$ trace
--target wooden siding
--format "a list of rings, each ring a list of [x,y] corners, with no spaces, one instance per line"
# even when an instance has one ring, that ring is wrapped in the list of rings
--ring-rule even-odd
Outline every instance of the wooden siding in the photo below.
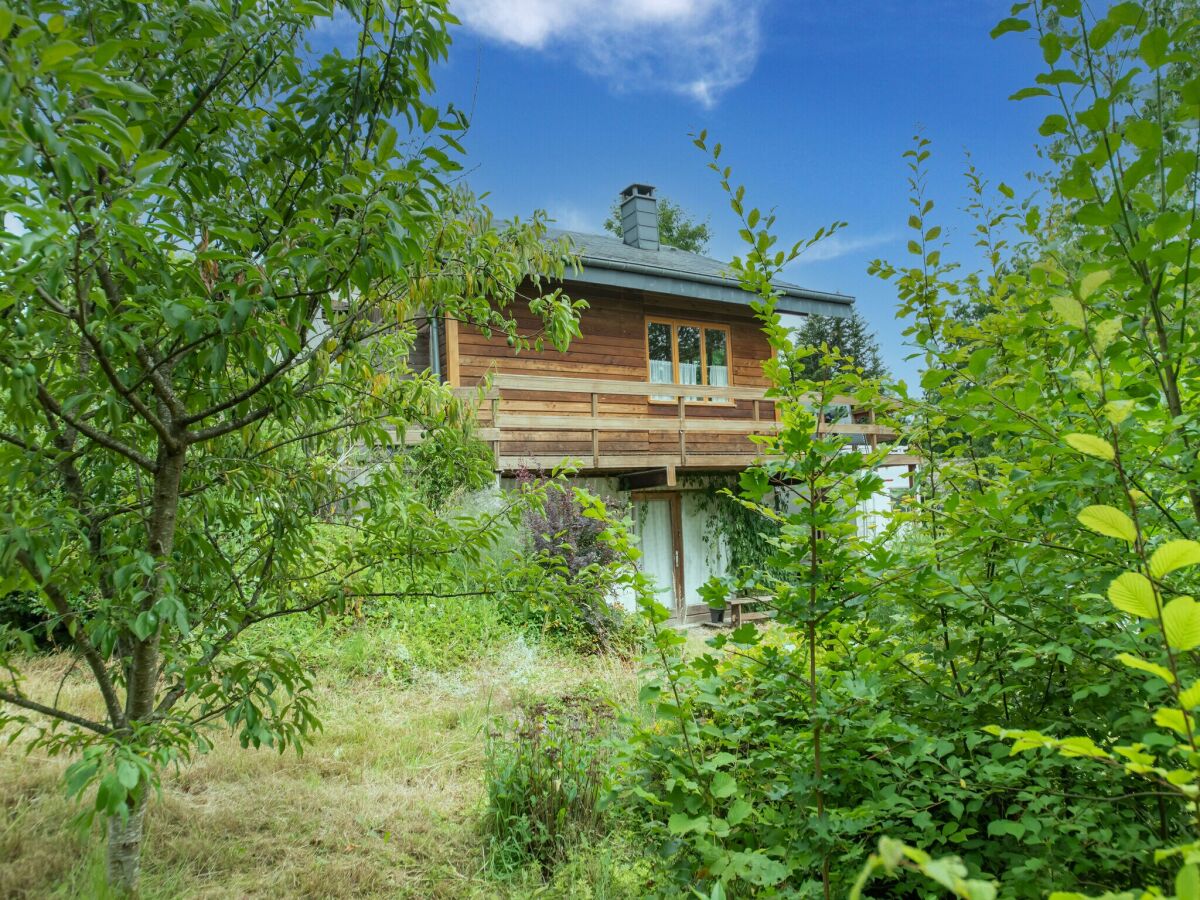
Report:
[[[591,305],[581,314],[581,335],[564,353],[550,348],[515,353],[499,335],[485,336],[479,329],[465,325],[458,327],[456,355],[450,347],[447,359],[457,356],[457,384],[466,387],[480,383],[489,374],[552,377],[648,383],[646,318],[664,318],[729,326],[731,337],[731,386],[766,389],[769,384],[761,369],[771,350],[750,308],[568,282],[563,286],[570,297],[585,300]],[[537,458],[570,456],[578,458],[613,457],[679,455],[678,433],[632,429],[601,433],[594,443],[592,430],[582,426],[579,431],[518,430],[504,424],[506,418],[544,414],[627,419],[645,417],[679,420],[678,402],[651,402],[649,385],[645,396],[599,394],[595,400],[581,392],[503,390],[497,409],[503,432],[499,456]],[[698,432],[687,437],[687,450],[697,456],[730,455],[748,462],[757,449],[745,434]],[[756,418],[756,400],[740,399],[728,404],[686,403],[688,420],[725,419],[752,421]],[[536,335],[541,323],[524,308],[515,314],[523,334]],[[774,404],[757,400],[757,418],[774,420]]]

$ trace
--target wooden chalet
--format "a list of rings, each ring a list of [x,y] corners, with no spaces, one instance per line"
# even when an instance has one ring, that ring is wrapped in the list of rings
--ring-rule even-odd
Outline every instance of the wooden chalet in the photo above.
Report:
[[[751,298],[716,260],[660,244],[654,188],[636,183],[621,193],[622,238],[563,231],[580,256],[581,268],[564,279],[565,293],[589,303],[581,318],[581,335],[566,351],[514,352],[503,338],[448,319],[431,330],[430,357],[446,381],[467,393],[491,378],[491,386],[478,413],[480,437],[491,444],[502,481],[523,469],[549,469],[570,459],[598,493],[627,494],[635,505],[645,567],[659,580],[665,602],[681,620],[708,616],[696,589],[723,566],[725,556],[688,476],[739,472],[761,455],[749,436],[777,429],[775,404],[764,396],[769,384],[761,368],[772,352],[750,307]],[[854,298],[779,282],[778,310],[783,314],[846,316]],[[871,447],[893,436],[868,413],[845,406],[844,415],[823,427]],[[535,332],[541,324],[525,312],[521,330]]]

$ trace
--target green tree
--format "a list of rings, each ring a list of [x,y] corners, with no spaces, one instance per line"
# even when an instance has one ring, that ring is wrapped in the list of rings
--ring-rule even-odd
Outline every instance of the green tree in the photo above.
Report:
[[[828,350],[835,350],[841,368],[852,367],[861,369],[864,377],[872,379],[888,378],[888,372],[881,359],[878,342],[865,319],[856,309],[848,316],[843,318],[814,315],[806,316],[802,325],[796,330],[794,338],[796,345],[814,350],[800,362],[800,374],[804,379],[819,381],[826,380],[833,374],[822,361]]]
[[[413,579],[381,587],[376,574],[390,565],[410,574],[486,550],[496,518],[443,520],[411,490],[391,446],[411,429],[469,431],[470,407],[428,374],[407,370],[416,320],[441,313],[508,334],[517,346],[528,345],[509,314],[525,275],[562,272],[564,248],[543,242],[543,219],[499,227],[471,197],[448,189],[466,119],[429,103],[431,67],[447,55],[451,17],[443,2],[356,4],[302,0],[264,5],[37,1],[0,9],[0,215],[0,470],[7,488],[0,506],[0,591],[35,590],[97,689],[99,714],[24,694],[19,673],[28,634],[0,623],[0,665],[13,676],[0,694],[0,724],[29,729],[35,747],[76,758],[66,777],[73,794],[95,787],[94,811],[107,819],[109,881],[121,891],[137,888],[146,804],[164,766],[206,749],[206,728],[219,723],[237,732],[244,746],[298,747],[318,724],[306,673],[288,653],[239,638],[264,620],[341,609],[348,598],[423,590]],[[577,333],[577,304],[553,291],[528,303],[556,347]],[[312,54],[304,37],[333,16],[356,31],[354,55]]]
[[[711,234],[708,220],[699,223],[679,205],[664,196],[657,201],[659,222],[659,238],[661,243],[685,251],[702,254],[707,252]],[[617,202],[612,208],[609,216],[603,224],[604,230],[621,237],[621,221],[620,206]]]

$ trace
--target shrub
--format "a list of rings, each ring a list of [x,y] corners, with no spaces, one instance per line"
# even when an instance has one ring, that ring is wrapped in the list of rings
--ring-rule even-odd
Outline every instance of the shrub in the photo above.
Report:
[[[521,517],[524,530],[523,564],[515,562],[502,568],[504,580],[500,596],[509,620],[521,626],[535,626],[542,634],[560,639],[579,652],[613,652],[629,656],[641,646],[645,628],[641,620],[612,602],[624,565],[608,535],[614,521],[623,521],[629,509],[622,500],[603,500],[585,491],[525,471],[519,474],[519,489],[528,497],[537,493],[541,501],[530,505]]]
[[[482,826],[488,839],[492,866],[507,873],[535,864],[546,877],[586,840],[605,833],[608,824],[600,802],[606,786],[610,754],[603,739],[611,733],[612,718],[608,708],[586,696],[569,696],[550,703],[539,703],[524,709],[517,719],[489,735],[486,754],[487,807]]]
[[[577,576],[589,568],[611,566],[618,560],[614,548],[603,538],[608,524],[603,519],[587,515],[583,504],[575,491],[561,483],[547,483],[545,501],[540,506],[527,510],[523,516],[523,523],[528,530],[531,549],[538,554],[560,559],[571,576]],[[610,498],[605,503],[611,515],[621,518],[627,510],[621,503]],[[524,472],[517,475],[522,490],[526,490],[541,477]]]

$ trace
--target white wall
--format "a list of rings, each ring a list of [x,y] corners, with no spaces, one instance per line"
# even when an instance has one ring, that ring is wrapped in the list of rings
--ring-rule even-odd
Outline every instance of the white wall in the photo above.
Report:
[[[908,466],[882,466],[877,470],[884,482],[883,489],[859,506],[860,517],[858,521],[859,534],[864,537],[869,537],[884,529],[893,507],[893,495],[910,487]]]

